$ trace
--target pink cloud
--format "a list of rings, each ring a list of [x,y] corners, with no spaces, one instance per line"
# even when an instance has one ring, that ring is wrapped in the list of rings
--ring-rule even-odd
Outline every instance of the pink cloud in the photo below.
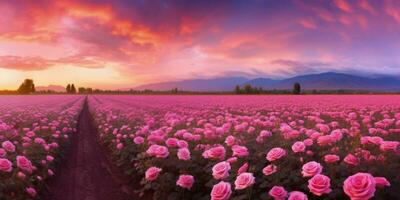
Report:
[[[353,12],[353,9],[349,3],[345,0],[335,0],[333,1],[336,7],[345,12]]]
[[[28,57],[8,56],[0,56],[0,68],[11,69],[13,69],[25,71],[30,71],[43,70],[48,68],[54,65],[53,63],[45,59],[38,57]]]

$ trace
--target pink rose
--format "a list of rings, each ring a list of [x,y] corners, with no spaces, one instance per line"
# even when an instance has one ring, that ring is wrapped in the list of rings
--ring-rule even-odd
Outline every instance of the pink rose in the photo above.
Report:
[[[35,197],[37,193],[35,189],[32,187],[28,187],[27,189],[26,187],[26,191],[31,197]]]
[[[277,170],[277,166],[272,164],[269,165],[264,168],[263,169],[263,174],[266,176],[270,175],[276,172]]]
[[[334,163],[339,161],[340,159],[340,157],[336,155],[330,154],[324,156],[324,161],[327,163]]]
[[[292,191],[294,192],[290,192],[288,200],[308,200],[308,199],[307,195],[302,192],[298,191]]]
[[[18,179],[19,177],[22,181],[23,180],[27,177],[26,176],[23,172],[18,172],[17,177],[18,175]]]
[[[320,174],[317,174],[308,180],[308,187],[311,193],[316,194],[314,195],[320,196],[323,194],[327,194],[331,192],[332,191],[330,188],[330,178],[324,175]]]
[[[54,157],[50,155],[47,155],[46,158],[47,161],[52,162],[54,159]]]
[[[238,158],[236,157],[232,157],[228,159],[227,158],[227,162],[232,163],[230,164],[237,162]]]
[[[313,144],[313,140],[309,138],[307,139],[306,139],[302,142],[307,146],[312,146]]]
[[[243,173],[239,175],[238,175],[234,183],[235,183],[235,188],[236,190],[240,190],[245,189],[251,186],[255,183],[255,178],[252,173],[249,173],[245,172],[247,173]]]
[[[184,140],[179,140],[178,143],[177,142],[179,148],[188,148],[189,146],[188,142]]]
[[[274,200],[285,200],[288,196],[288,192],[281,186],[273,186],[269,192],[268,193],[270,196],[274,198]]]
[[[2,144],[2,146],[5,150],[9,152],[13,152],[15,151],[15,147],[13,143],[9,141],[4,141]]]
[[[266,159],[271,162],[279,159],[285,156],[286,155],[286,151],[284,149],[277,147],[272,149],[267,153]]]
[[[149,181],[153,181],[156,180],[159,174],[162,170],[161,168],[154,167],[150,167],[145,173],[145,179]]]
[[[191,175],[180,175],[178,181],[177,179],[176,185],[181,186],[179,187],[185,188],[190,190],[192,188],[194,181],[194,177]]]
[[[164,146],[154,144],[150,146],[146,152],[148,155],[153,156],[159,158],[164,158],[168,157],[169,153],[168,148]]]
[[[350,165],[357,166],[359,163],[359,161],[357,157],[356,157],[352,154],[348,154],[343,160],[344,162]]]
[[[222,146],[217,146],[219,147],[214,147],[207,150],[202,154],[204,158],[208,158],[215,159],[224,160],[226,151],[224,147]]]
[[[323,146],[330,145],[333,141],[333,139],[329,136],[331,135],[321,135],[323,136],[319,136],[317,139],[317,142],[319,146]]]
[[[397,151],[398,145],[399,147],[400,142],[396,141],[383,141],[382,143],[381,141],[380,148],[383,151]]]
[[[178,147],[178,142],[179,140],[175,138],[168,138],[165,142],[168,147]]]
[[[376,183],[376,187],[381,188],[382,188],[386,186],[390,186],[390,182],[384,177],[374,177]]]
[[[221,181],[217,184],[213,186],[213,188],[211,192],[211,200],[226,200],[230,197],[232,192],[231,189],[231,185],[230,183]]]
[[[235,145],[231,148],[233,152],[233,155],[231,156],[240,157],[245,157],[249,155],[248,149],[244,146]]]
[[[223,179],[228,177],[229,176],[229,172],[231,168],[230,163],[225,161],[223,161],[214,165],[212,169],[212,174],[215,180],[216,179]]]
[[[237,174],[240,174],[247,171],[249,166],[249,165],[250,164],[246,163],[242,165],[238,170]]]
[[[191,158],[191,154],[188,148],[182,148],[178,149],[177,155],[180,160],[189,160]]]
[[[142,144],[144,142],[144,138],[139,136],[138,136],[133,139],[133,140],[135,144]]]
[[[307,163],[302,166],[302,172],[303,177],[311,177],[317,174],[321,173],[323,168],[320,163],[313,161]]]
[[[3,148],[0,148],[0,158],[3,157],[5,157],[7,153]]]
[[[123,145],[122,143],[118,143],[116,146],[116,147],[118,150],[122,150],[124,146]]]
[[[306,148],[305,144],[303,142],[299,141],[298,141],[294,143],[291,148],[292,148],[293,152],[295,153],[304,152]]]
[[[229,136],[226,137],[225,142],[228,146],[233,146],[235,144],[236,140],[234,136],[229,135]]]
[[[29,173],[32,173],[33,167],[31,161],[24,156],[18,156],[16,157],[17,163],[17,165],[20,169],[25,171]]]
[[[0,171],[7,172],[11,172],[12,170],[12,163],[7,159],[0,158]]]
[[[373,197],[375,192],[376,181],[372,175],[368,173],[358,173],[356,174],[348,177],[344,182],[343,189],[346,195],[348,195],[351,199],[352,200],[367,200]]]

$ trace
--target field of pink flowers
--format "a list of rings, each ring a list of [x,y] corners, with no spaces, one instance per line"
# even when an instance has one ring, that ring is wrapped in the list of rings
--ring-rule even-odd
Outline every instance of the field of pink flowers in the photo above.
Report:
[[[67,143],[69,137],[75,130],[77,118],[81,108],[84,98],[77,96],[63,96],[1,96],[0,101],[0,199],[24,200],[37,198],[38,194],[45,186],[44,181],[55,174],[55,165],[59,161],[62,154],[62,149]]]
[[[354,200],[379,199],[400,199],[400,96],[333,96],[89,96],[89,107],[97,127],[100,141],[109,150],[114,162],[124,171],[140,194],[152,194],[153,199],[210,199],[215,200],[236,199],[286,199],[293,200],[316,199],[350,199]],[[13,170],[13,176],[18,176],[17,170]],[[10,160],[15,161],[15,154],[12,154]]]

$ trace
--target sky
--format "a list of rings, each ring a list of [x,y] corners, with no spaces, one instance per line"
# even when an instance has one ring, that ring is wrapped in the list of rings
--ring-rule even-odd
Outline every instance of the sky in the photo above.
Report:
[[[0,89],[15,89],[26,78],[33,78],[37,85],[64,85],[71,83],[81,86],[109,89],[127,88],[149,83],[198,78],[208,78],[233,76],[283,78],[303,74],[333,71],[367,75],[380,74],[400,75],[400,1],[394,0],[375,1],[371,0],[177,0],[133,0],[129,1],[107,0],[65,0],[61,1],[45,0],[9,0],[0,2]]]

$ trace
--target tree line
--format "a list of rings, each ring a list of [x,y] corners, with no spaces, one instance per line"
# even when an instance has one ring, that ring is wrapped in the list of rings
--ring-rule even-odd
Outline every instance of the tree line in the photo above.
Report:
[[[191,91],[178,90],[178,88],[172,88],[171,90],[159,91],[144,89],[146,90],[136,90],[132,89],[128,90],[107,90],[95,89],[88,87],[80,87],[76,88],[75,84],[68,84],[65,88],[65,92],[58,92],[50,90],[42,91],[36,91],[35,85],[33,79],[25,79],[18,88],[17,90],[0,90],[0,94],[65,94],[108,94],[132,94],[136,95],[149,94],[159,94],[163,95],[180,94],[192,95],[205,94],[248,94],[297,94],[295,95],[302,94],[399,94],[399,92],[370,91],[362,90],[345,90],[341,89],[337,90],[301,90],[301,86],[300,83],[294,83],[292,90],[281,90],[273,89],[267,90],[261,87],[255,87],[249,84],[242,86],[238,85],[231,91],[222,91],[218,92],[212,91],[207,92]]]
[[[301,87],[300,83],[297,82],[293,84],[293,88],[292,91],[286,90],[265,90],[261,87],[253,87],[252,85],[248,84],[247,84],[242,87],[239,86],[241,85],[236,85],[235,89],[235,93],[238,94],[275,94],[273,93],[280,94],[289,94],[291,93],[297,95],[301,94]]]

